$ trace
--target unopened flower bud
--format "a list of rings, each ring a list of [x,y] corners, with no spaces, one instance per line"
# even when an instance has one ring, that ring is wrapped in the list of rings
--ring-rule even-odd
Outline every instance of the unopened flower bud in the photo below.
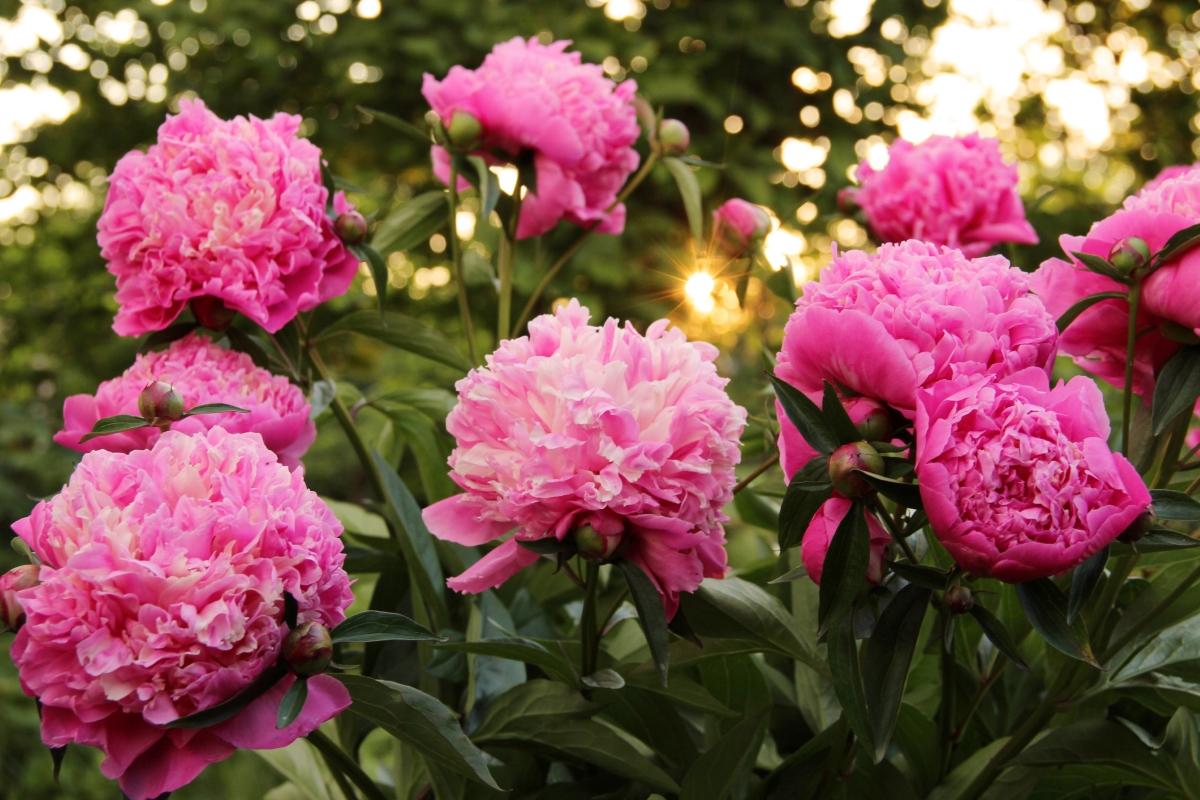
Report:
[[[658,129],[658,141],[663,155],[670,156],[676,156],[683,155],[688,149],[690,142],[690,132],[684,123],[676,119],[664,119]]]
[[[338,215],[333,224],[334,231],[343,242],[348,245],[357,245],[365,238],[367,231],[367,223],[363,215],[356,210],[352,209]]]
[[[1147,509],[1137,516],[1131,524],[1117,537],[1119,541],[1129,544],[1135,543],[1143,538],[1154,526],[1155,518],[1151,510]]]
[[[957,614],[964,614],[970,612],[974,604],[974,599],[972,591],[967,587],[960,584],[955,586],[946,592],[944,598],[946,604],[952,613]]]
[[[190,302],[190,308],[197,321],[204,327],[214,331],[221,332],[229,328],[236,316],[237,312],[226,307],[221,299],[209,296],[194,297]]]
[[[893,431],[893,424],[891,414],[887,407],[882,403],[874,399],[865,397],[856,397],[849,400],[844,403],[845,408],[852,418],[861,417],[860,421],[856,423],[856,428],[863,439],[869,442],[888,442]]]
[[[622,550],[625,538],[623,532],[613,535],[605,535],[598,532],[591,525],[584,525],[574,531],[574,540],[579,554],[585,558],[596,561],[606,561],[612,559]]]
[[[282,649],[282,658],[289,670],[298,676],[311,677],[325,672],[332,660],[333,646],[329,630],[321,622],[312,621],[302,623],[285,638]]]
[[[878,474],[882,474],[885,469],[884,461],[877,451],[866,442],[856,442],[839,447],[831,454],[828,469],[833,488],[846,498],[855,499],[863,497],[871,492],[872,488],[855,470]]]
[[[468,112],[457,110],[453,114],[447,130],[448,138],[453,145],[465,151],[471,151],[477,149],[482,133],[482,126],[478,118]]]
[[[858,187],[849,186],[843,188],[837,192],[836,198],[837,206],[840,212],[846,216],[850,216],[857,212],[859,205],[856,199],[857,194],[859,190]]]
[[[176,421],[182,418],[184,411],[184,401],[180,393],[169,384],[160,381],[148,384],[142,391],[138,398],[138,409],[143,418],[152,423],[166,421]]]
[[[9,631],[16,632],[25,621],[25,613],[23,608],[16,598],[16,593],[38,585],[39,567],[32,565],[22,565],[0,576],[0,624]]]
[[[1150,251],[1146,242],[1138,237],[1127,237],[1119,240],[1115,243],[1110,251],[1108,259],[1111,264],[1124,275],[1130,275],[1137,269],[1145,265],[1150,260]]]

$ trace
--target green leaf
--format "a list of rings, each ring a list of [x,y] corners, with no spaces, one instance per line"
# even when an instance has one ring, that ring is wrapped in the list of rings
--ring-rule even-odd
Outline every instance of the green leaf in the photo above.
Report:
[[[936,591],[944,591],[949,583],[949,573],[926,565],[887,561],[887,566],[898,575],[910,583]]]
[[[1200,616],[1194,616],[1189,619],[1163,630],[1123,665],[1109,680],[1114,683],[1124,681],[1148,673],[1160,670],[1175,664],[1200,659]]]
[[[392,252],[408,250],[425,242],[447,222],[449,213],[446,192],[439,189],[418,195],[392,211],[380,221],[371,240],[371,246],[383,256]]]
[[[1171,791],[1176,788],[1173,771],[1164,759],[1160,758],[1123,725],[1103,719],[1087,719],[1074,722],[1055,729],[1028,747],[1013,761],[1014,765],[1056,767],[1069,764],[1096,764],[1119,768],[1128,777],[1129,782]]]
[[[780,509],[779,518],[778,539],[781,552],[801,544],[803,536],[812,520],[821,507],[832,495],[832,487],[815,490],[804,488],[806,484],[797,481],[802,477],[798,471],[789,485]]]
[[[389,400],[380,399],[370,405],[386,415],[392,421],[394,428],[411,448],[416,459],[421,481],[429,503],[440,501],[458,492],[458,488],[448,476],[447,461],[450,454],[449,448],[443,444],[434,420],[412,406]]]
[[[681,594],[681,605],[694,630],[701,636],[722,639],[738,639],[758,642],[761,648],[781,653],[824,673],[824,664],[798,622],[776,598],[757,585],[734,577],[721,580],[705,579],[693,594]]]
[[[592,688],[599,689],[619,690],[625,686],[624,678],[620,674],[609,668],[603,668],[589,675],[582,676],[580,680],[585,685]]]
[[[746,487],[734,496],[734,504],[742,521],[769,531],[776,531],[779,526],[779,512],[760,495]]]
[[[483,158],[479,156],[470,156],[467,160],[473,166],[478,178],[477,188],[479,192],[481,208],[479,215],[480,221],[486,221],[496,207],[500,194],[499,182],[496,174],[492,172]]]
[[[143,354],[158,346],[170,343],[183,338],[200,327],[199,322],[185,322],[174,324],[162,330],[151,333],[139,346],[138,352]]]
[[[601,711],[602,706],[588,701],[575,689],[558,682],[534,679],[513,687],[494,700],[474,735],[476,741],[485,741],[515,730],[522,730],[542,724],[553,719],[587,719]]]
[[[140,416],[126,415],[118,415],[98,420],[94,425],[92,431],[81,437],[80,443],[86,442],[96,437],[147,427],[152,427],[149,422]]]
[[[1178,232],[1170,237],[1163,247],[1154,257],[1152,261],[1152,269],[1157,269],[1168,261],[1179,257],[1200,243],[1200,225],[1193,225]]]
[[[1183,492],[1164,489],[1151,489],[1153,514],[1160,519],[1195,522],[1200,520],[1200,503]]]
[[[323,185],[327,192],[326,211],[327,216],[333,219],[335,215],[334,206],[334,200],[336,192],[336,181],[327,162],[323,158],[320,161],[320,169]]]
[[[812,492],[830,488],[832,485],[828,469],[829,455],[819,455],[809,460],[798,472],[793,475],[789,485],[803,490]]]
[[[1156,380],[1151,411],[1152,432],[1156,435],[1161,434],[1172,421],[1181,413],[1191,411],[1200,397],[1200,346],[1190,346],[1182,348],[1165,363]]]
[[[364,548],[346,544],[343,548],[346,557],[343,567],[345,571],[351,574],[381,573],[390,571],[393,566],[400,563],[396,553]]]
[[[923,510],[923,504],[918,484],[904,482],[880,475],[859,470],[854,470],[858,475],[885,497],[903,507],[919,510]]]
[[[1025,671],[1032,673],[1032,669],[1021,656],[1018,644],[1004,625],[1002,621],[981,603],[976,601],[969,611],[992,644],[1016,666]]]
[[[166,724],[166,728],[198,729],[209,727],[232,718],[273,687],[288,674],[287,668],[277,663],[263,670],[257,678],[229,699],[219,704]]]
[[[1085,267],[1091,271],[1104,276],[1121,283],[1125,283],[1128,279],[1110,263],[1105,259],[1096,255],[1080,252],[1072,252],[1071,254],[1082,263]]]
[[[739,715],[724,705],[702,684],[678,672],[672,678],[669,687],[663,687],[655,674],[647,672],[635,672],[626,676],[627,687],[642,689],[667,698],[674,702],[703,713],[724,717],[734,717]]]
[[[874,762],[878,763],[886,752],[899,711],[924,618],[932,593],[930,589],[910,584],[896,594],[881,614],[870,638],[866,643],[863,664],[863,679],[874,745]]]
[[[869,563],[870,549],[869,536],[864,507],[861,502],[854,502],[837,528],[825,555],[821,576],[818,614],[819,630],[824,631],[834,622],[849,612],[865,580]]]
[[[368,511],[357,504],[338,501],[322,496],[321,500],[327,504],[344,527],[346,532],[356,536],[383,539],[391,539],[385,520],[378,515]]]
[[[401,614],[375,610],[368,610],[349,617],[331,631],[333,644],[357,642],[406,641],[433,641],[444,642],[447,638],[439,636],[413,620]]]
[[[644,742],[665,762],[665,766],[674,774],[680,774],[697,760],[699,751],[689,732],[690,727],[683,719],[669,695],[650,689],[627,685],[618,691],[597,691],[592,694],[594,700],[603,704],[606,717],[622,729]]]
[[[59,747],[51,747],[47,748],[52,756],[53,768],[53,778],[58,785],[62,763],[65,757],[68,746],[64,745]]]
[[[528,191],[534,195],[538,195],[538,175],[533,151],[530,149],[522,151],[515,163],[518,170],[518,180],[516,192],[520,191],[521,186],[527,187]]]
[[[828,455],[840,446],[840,440],[831,429],[821,409],[799,390],[768,372],[768,376],[775,389],[776,395],[786,415],[808,444],[820,454]]]
[[[858,431],[845,409],[833,385],[827,379],[824,383],[824,390],[822,406],[822,412],[826,419],[830,429],[839,440],[840,445],[848,444],[862,440],[862,436]]]
[[[1175,772],[1178,786],[1192,798],[1200,797],[1200,733],[1195,716],[1189,709],[1179,708],[1172,716],[1167,726],[1163,743],[1164,753],[1173,757],[1172,766]]]
[[[957,765],[927,796],[926,800],[957,800],[977,774],[982,771],[994,754],[1002,748],[1009,738],[1006,736],[995,740],[977,750]]]
[[[663,686],[668,686],[669,660],[669,632],[662,601],[654,584],[638,564],[627,559],[621,559],[616,562],[625,579],[654,662]]]
[[[348,247],[361,261],[366,262],[370,270],[377,295],[379,310],[384,326],[386,326],[385,310],[388,287],[389,271],[386,263],[379,251],[369,244],[362,243]]]
[[[470,642],[453,642],[437,646],[439,650],[448,650],[511,660],[535,665],[554,680],[573,687],[577,680],[571,664],[564,656],[555,653],[533,640],[513,637],[484,639]]]
[[[183,413],[182,418],[185,418],[197,415],[217,413],[249,413],[249,409],[246,409],[223,403],[211,403],[196,406]]]
[[[852,614],[843,614],[840,618],[834,619],[828,627],[827,649],[830,672],[835,692],[850,727],[866,751],[874,757],[876,749],[866,693],[861,672],[857,642],[854,636]]]
[[[331,405],[337,394],[336,382],[329,380],[319,380],[312,383],[308,399],[310,406],[309,418],[315,420]]]
[[[407,121],[392,114],[363,106],[358,104],[357,109],[362,112],[371,116],[392,128],[407,134],[417,141],[427,146],[432,142],[430,132],[413,123]]]
[[[704,222],[700,187],[692,168],[675,157],[664,157],[662,161],[674,178],[682,198],[690,229],[694,239],[697,253],[703,252],[703,236]]]
[[[1189,536],[1163,528],[1150,530],[1142,539],[1133,544],[1115,541],[1108,546],[1114,555],[1147,554],[1151,553],[1172,551],[1200,547],[1200,541]]]
[[[308,696],[307,677],[298,675],[281,700],[277,713],[277,729],[281,730],[292,724],[299,716],[302,711]]]
[[[753,767],[764,737],[769,719],[769,706],[749,714],[704,752],[690,768],[683,779],[680,800],[725,800],[730,794],[734,787]]]
[[[910,767],[918,794],[923,797],[936,785],[941,775],[942,765],[941,745],[936,724],[924,716],[913,706],[904,702],[901,706],[893,733],[893,739],[897,747],[904,755]]]
[[[346,686],[352,699],[351,711],[377,725],[393,736],[408,744],[428,758],[462,775],[496,789],[500,788],[490,774],[482,753],[463,732],[452,711],[434,698],[412,687],[352,674],[339,674],[334,676]]]
[[[1077,318],[1094,305],[1104,300],[1113,299],[1120,299],[1128,302],[1128,294],[1123,292],[1102,292],[1085,297],[1074,304],[1058,318],[1056,325],[1060,334],[1066,330]]]
[[[1108,545],[1074,568],[1069,595],[1069,604],[1067,618],[1068,623],[1073,622],[1091,596],[1103,575],[1110,551]]]
[[[1044,578],[1016,585],[1017,595],[1033,627],[1052,647],[1069,656],[1099,667],[1088,640],[1088,635],[1082,619],[1076,618],[1072,623],[1067,621],[1068,602],[1066,597],[1052,580]]]
[[[226,332],[231,350],[249,355],[256,366],[265,369],[271,369],[271,358],[264,349],[257,336],[253,336],[236,327],[230,327]]]
[[[386,326],[378,313],[370,311],[354,312],[341,318],[323,330],[317,338],[322,341],[341,333],[352,332],[373,338],[390,346],[410,352],[465,372],[472,368],[445,335],[433,328],[405,315],[388,311],[384,316]]]
[[[573,555],[578,551],[573,539],[559,540],[551,536],[543,539],[533,540],[518,540],[518,545],[527,550],[542,555],[551,555],[562,553]]]

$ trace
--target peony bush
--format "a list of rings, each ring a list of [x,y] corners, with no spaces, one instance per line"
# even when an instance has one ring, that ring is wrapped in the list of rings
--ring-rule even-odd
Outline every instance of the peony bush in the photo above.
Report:
[[[102,770],[129,800],[164,798],[240,748],[298,767],[279,796],[355,798],[812,798],[889,796],[937,800],[1051,796],[1194,797],[1195,640],[1199,491],[1200,323],[1194,300],[1200,237],[1200,179],[1190,167],[1166,172],[1035,270],[1004,244],[1037,242],[997,143],[975,135],[893,143],[886,167],[861,166],[843,204],[860,210],[879,242],[833,255],[803,287],[747,401],[734,402],[731,381],[759,347],[720,350],[669,318],[640,329],[545,292],[587,237],[622,232],[627,198],[655,170],[679,187],[688,229],[679,252],[688,293],[727,280],[721,302],[757,315],[791,277],[760,256],[776,222],[764,207],[733,197],[705,216],[689,130],[561,42],[503,41],[479,66],[425,76],[423,120],[438,186],[375,218],[357,212],[295,117],[219,119],[198,101],[183,101],[147,150],[130,152],[115,169],[97,237],[116,281],[116,333],[144,337],[134,364],[93,392],[67,398],[56,443],[84,454],[67,484],[12,527],[28,563],[0,577],[0,614],[23,691],[39,704],[42,740],[58,764],[69,746],[99,750]],[[436,233],[446,241],[466,353],[445,332],[388,308],[388,256]],[[455,370],[454,393],[417,385],[385,394],[339,381],[322,354],[342,334],[361,336]],[[306,486],[304,461],[319,425],[336,426],[358,462],[354,502],[319,497]],[[467,281],[457,221],[467,205],[498,227],[494,282]],[[515,286],[519,242],[573,226],[573,243],[536,261],[538,284]],[[378,309],[335,302],[362,268],[373,282]],[[494,304],[494,337],[471,315]],[[388,418],[382,435],[368,427],[370,413]],[[750,540],[757,557],[729,557]]]

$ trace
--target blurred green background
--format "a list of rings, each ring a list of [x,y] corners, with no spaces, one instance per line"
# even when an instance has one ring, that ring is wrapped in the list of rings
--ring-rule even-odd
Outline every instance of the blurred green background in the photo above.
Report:
[[[200,96],[218,115],[297,113],[338,174],[364,190],[350,196],[367,213],[389,209],[433,185],[426,148],[359,110],[366,106],[419,122],[427,110],[419,91],[424,72],[440,77],[455,63],[475,67],[495,43],[518,35],[567,40],[615,79],[635,79],[646,98],[692,129],[691,154],[725,166],[698,172],[708,206],[736,196],[770,207],[779,219],[766,252],[780,272],[753,280],[746,311],[738,307],[718,268],[713,303],[688,302],[682,284],[697,269],[675,184],[662,168],[633,196],[624,237],[594,237],[558,277],[543,302],[575,295],[600,319],[610,314],[642,324],[664,316],[722,347],[721,370],[752,414],[762,414],[762,350],[777,348],[796,285],[816,273],[832,248],[867,245],[863,227],[837,213],[836,197],[860,158],[880,159],[893,137],[976,131],[1000,138],[1007,158],[1020,162],[1021,189],[1043,244],[1004,251],[1026,270],[1056,253],[1060,233],[1079,233],[1162,167],[1196,159],[1199,12],[1189,2],[992,0],[494,0],[171,0],[67,3],[62,0],[0,1],[0,530],[63,484],[78,456],[52,443],[66,395],[92,390],[130,365],[138,343],[111,333],[114,283],[99,256],[94,233],[108,175],[123,153],[150,144],[165,114],[184,96]],[[58,788],[36,733],[36,708],[20,691],[7,651],[11,636],[0,634],[0,798],[119,798],[117,788],[99,776],[95,752],[72,747]],[[460,336],[453,286],[436,242],[391,257],[391,306]],[[369,393],[418,384],[451,388],[455,375],[410,356],[344,336],[329,358],[336,372]],[[325,424],[306,461],[309,484],[327,496],[352,500],[364,494],[361,475],[335,424]],[[238,753],[175,797],[258,799],[283,779],[250,753]],[[496,247],[496,232],[484,219],[459,221],[472,232],[467,264],[477,325],[494,326],[494,294],[486,258]],[[575,232],[562,229],[517,254],[517,307]],[[770,554],[768,540],[734,523],[730,558],[736,567]],[[337,310],[375,304],[358,279]],[[2,547],[0,570],[16,565],[17,555]],[[746,449],[761,448],[761,429],[751,429]]]

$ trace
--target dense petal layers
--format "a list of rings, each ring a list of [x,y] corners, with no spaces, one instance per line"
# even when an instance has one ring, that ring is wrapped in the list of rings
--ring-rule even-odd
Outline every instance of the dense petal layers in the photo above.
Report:
[[[285,591],[298,600],[299,621],[318,621],[331,628],[341,622],[352,597],[339,538],[342,527],[328,507],[304,485],[301,472],[283,467],[257,434],[231,434],[219,427],[199,434],[165,433],[150,448],[126,454],[98,451],[87,453],[63,490],[13,526],[43,562],[38,586],[18,593],[27,618],[11,650],[24,690],[43,704],[42,736],[50,747],[74,741],[104,750],[103,773],[118,780],[131,800],[154,797],[188,783],[207,764],[229,756],[235,747],[282,747],[349,705],[344,688],[327,678],[310,684],[310,698],[301,717],[283,732],[274,730],[275,713],[287,685],[279,685],[227,723],[202,730],[169,730],[165,724],[228,699],[275,661],[286,628],[283,621]]]

